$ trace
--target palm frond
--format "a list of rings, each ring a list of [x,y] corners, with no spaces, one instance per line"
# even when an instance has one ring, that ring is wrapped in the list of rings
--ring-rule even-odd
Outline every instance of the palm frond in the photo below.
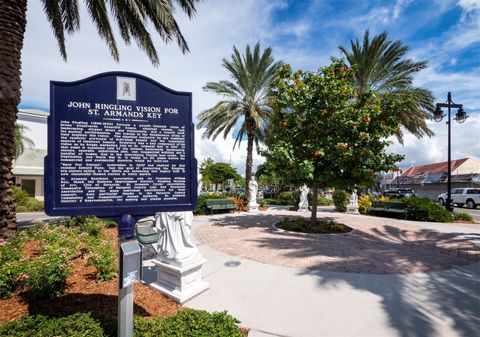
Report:
[[[174,39],[183,53],[189,52],[188,45],[174,17],[174,7],[171,0],[85,0],[87,10],[100,36],[106,43],[113,58],[118,62],[119,54],[117,46],[112,30],[109,18],[111,14],[117,24],[122,38],[128,46],[134,40],[139,48],[146,53],[153,65],[159,65],[159,56],[147,27],[150,20],[159,36],[167,43]],[[66,60],[67,56],[65,42],[65,32],[72,33],[79,29],[80,23],[78,0],[41,0],[46,14],[56,38],[63,59]],[[185,12],[190,19],[196,14],[196,6],[200,0],[174,0],[181,10]]]
[[[43,0],[43,5],[44,11],[47,16],[48,21],[49,21],[52,28],[57,41],[62,58],[66,61],[67,57],[66,49],[65,44],[65,36],[64,32],[65,30],[64,23],[62,19],[62,13],[59,4],[58,0]]]
[[[350,43],[350,50],[342,46],[338,46],[349,65],[354,67],[354,83],[357,87],[359,93],[373,90],[383,93],[390,93],[409,102],[408,110],[400,113],[401,126],[419,138],[433,135],[432,131],[426,126],[426,119],[430,118],[433,110],[433,96],[431,92],[425,89],[413,87],[414,75],[427,67],[427,61],[414,61],[405,57],[409,49],[399,41],[389,41],[386,31],[370,39],[368,29],[364,34],[362,43],[357,39]],[[404,140],[401,132],[397,135],[399,140]]]
[[[108,12],[104,1],[90,0],[85,0],[86,4],[87,10],[91,18],[94,23],[101,38],[105,40],[112,56],[115,61],[119,61],[119,53],[109,20],[108,16]]]
[[[62,20],[64,23],[65,29],[68,33],[72,33],[79,29],[80,25],[80,18],[79,13],[78,0],[61,0],[60,5],[62,16]]]

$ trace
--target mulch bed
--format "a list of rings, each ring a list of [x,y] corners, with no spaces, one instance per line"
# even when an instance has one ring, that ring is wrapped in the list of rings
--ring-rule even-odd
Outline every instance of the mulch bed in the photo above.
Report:
[[[67,278],[67,287],[64,294],[56,298],[41,300],[32,298],[28,293],[20,291],[13,294],[11,298],[0,301],[0,324],[17,319],[23,316],[40,314],[50,316],[65,316],[79,312],[91,312],[93,316],[116,316],[118,304],[118,278],[103,282],[95,280],[96,267],[87,265],[86,259],[79,257],[74,262],[75,268]],[[134,313],[143,317],[164,316],[174,316],[181,308],[179,304],[144,284],[138,283],[134,285]],[[24,246],[24,257],[31,257],[37,255],[40,248],[38,242],[31,241]],[[116,229],[107,229],[116,238]],[[118,246],[114,239],[116,250]]]
[[[100,316],[113,317],[117,315],[118,305],[118,278],[102,282],[95,280],[96,268],[88,265],[85,257],[79,257],[74,261],[75,268],[71,272],[67,280],[67,287],[64,294],[56,298],[39,300],[34,298],[26,292],[21,290],[13,294],[10,298],[0,301],[0,324],[17,319],[23,316],[32,315],[41,315],[57,317],[62,317],[81,312],[90,313],[94,316]],[[178,311],[186,308],[143,283],[135,283],[134,288],[134,314],[148,318],[159,316],[163,317],[176,315]],[[41,249],[39,242],[33,240],[25,244],[23,254],[26,259],[39,256]],[[117,228],[106,229],[114,239],[117,235]],[[244,336],[248,336],[249,328],[238,327]],[[113,247],[118,250],[118,240],[113,240]]]

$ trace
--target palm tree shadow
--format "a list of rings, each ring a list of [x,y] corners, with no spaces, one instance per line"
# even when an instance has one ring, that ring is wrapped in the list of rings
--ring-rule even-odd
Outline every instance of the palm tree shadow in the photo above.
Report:
[[[317,270],[304,270],[298,274],[303,275],[313,275],[318,277],[318,286],[322,288],[334,286],[345,282],[357,290],[367,291],[380,297],[382,307],[387,315],[391,327],[395,328],[399,335],[405,337],[422,337],[446,335],[446,331],[438,331],[433,322],[445,321],[451,321],[451,327],[458,336],[477,336],[480,326],[480,299],[479,290],[480,262],[461,268],[446,271],[412,275],[411,276],[398,274],[392,275],[378,275],[324,272]]]

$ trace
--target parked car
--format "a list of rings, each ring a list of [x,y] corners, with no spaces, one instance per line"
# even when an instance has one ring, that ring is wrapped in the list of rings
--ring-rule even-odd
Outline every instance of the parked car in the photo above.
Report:
[[[393,189],[389,189],[384,191],[383,194],[384,196],[392,198],[396,198],[411,197],[416,196],[416,195],[413,189],[409,188],[397,188]]]
[[[480,204],[480,188],[456,188],[451,190],[451,196],[453,203],[462,208],[464,205],[471,209],[477,208],[475,207]],[[438,203],[442,206],[446,204],[447,197],[447,193],[442,193],[437,197]]]

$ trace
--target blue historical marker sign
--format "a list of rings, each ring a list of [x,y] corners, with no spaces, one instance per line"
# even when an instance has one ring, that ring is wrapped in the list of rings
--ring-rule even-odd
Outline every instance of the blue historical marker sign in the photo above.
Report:
[[[45,212],[50,215],[94,215],[108,217],[117,217],[123,214],[142,215],[152,215],[156,212],[193,210],[196,206],[197,166],[194,156],[194,129],[192,121],[192,94],[187,92],[177,92],[141,75],[123,72],[111,72],[96,75],[76,82],[51,82],[51,107],[48,122],[48,154],[45,160]]]

